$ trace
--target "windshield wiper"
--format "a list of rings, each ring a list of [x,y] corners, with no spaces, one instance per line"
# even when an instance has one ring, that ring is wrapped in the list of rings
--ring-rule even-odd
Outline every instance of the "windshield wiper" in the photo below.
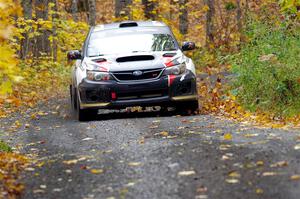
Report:
[[[132,53],[145,52],[150,52],[148,51],[132,51]]]
[[[93,57],[104,56],[104,54],[100,54],[96,55],[91,55],[88,57]]]

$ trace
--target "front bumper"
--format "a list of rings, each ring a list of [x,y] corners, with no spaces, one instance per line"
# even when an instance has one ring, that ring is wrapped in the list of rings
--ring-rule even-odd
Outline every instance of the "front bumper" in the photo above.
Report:
[[[116,108],[122,108],[134,106],[150,106],[171,105],[176,103],[179,101],[188,101],[197,100],[196,77],[190,70],[180,76],[163,76],[158,79],[152,80],[136,81],[118,82],[113,80],[109,81],[96,82],[85,79],[78,85],[78,90],[80,98],[80,107],[84,109],[87,108],[103,109],[107,108],[111,109]]]

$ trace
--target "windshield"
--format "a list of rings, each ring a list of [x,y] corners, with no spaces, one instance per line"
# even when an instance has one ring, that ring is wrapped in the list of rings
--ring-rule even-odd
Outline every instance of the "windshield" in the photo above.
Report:
[[[88,57],[103,55],[108,54],[115,54],[133,52],[138,52],[161,51],[174,51],[178,50],[176,43],[172,36],[167,34],[153,34],[149,33],[145,34],[125,34],[109,36],[110,35],[101,35],[101,33],[94,33],[91,37],[89,42],[88,49]]]

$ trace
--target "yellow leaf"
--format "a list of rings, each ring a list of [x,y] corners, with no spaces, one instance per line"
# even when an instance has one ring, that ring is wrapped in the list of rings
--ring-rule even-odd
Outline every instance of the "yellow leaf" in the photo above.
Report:
[[[139,162],[131,162],[127,164],[130,166],[140,166],[142,164]]]
[[[296,181],[300,180],[300,175],[294,175],[290,177],[290,179]]]
[[[288,162],[284,161],[280,161],[280,162],[275,163],[269,166],[272,167],[281,167],[288,166]]]
[[[233,134],[227,133],[225,134],[224,135],[224,139],[227,140],[232,140],[232,135]]]
[[[229,173],[228,176],[234,178],[239,178],[241,176],[238,172],[234,171],[233,171]]]
[[[234,184],[239,183],[239,180],[237,179],[226,179],[226,182],[230,184]]]
[[[274,176],[278,174],[275,172],[265,172],[261,175],[264,176]]]
[[[256,188],[256,193],[258,194],[262,194],[264,191],[262,189],[258,188],[257,190]]]
[[[195,171],[191,171],[193,170],[189,171],[182,171],[177,174],[180,176],[185,176],[194,175],[195,173]]]
[[[166,137],[170,134],[168,132],[164,131],[162,132],[161,132],[158,134],[164,137]]]
[[[103,169],[92,169],[89,171],[93,174],[102,174],[104,172]]]
[[[264,164],[264,162],[262,161],[257,161],[256,164],[258,166],[263,166]]]

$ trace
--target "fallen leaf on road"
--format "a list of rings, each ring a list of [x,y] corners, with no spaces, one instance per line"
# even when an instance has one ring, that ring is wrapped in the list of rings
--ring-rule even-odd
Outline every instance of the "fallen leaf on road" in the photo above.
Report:
[[[288,166],[288,162],[284,161],[280,161],[280,162],[275,163],[269,166],[272,167],[281,167]]]
[[[230,145],[223,145],[223,144],[219,146],[219,149],[222,150],[227,150],[232,146]]]
[[[37,167],[41,167],[44,166],[45,162],[43,161],[38,163],[37,162]]]
[[[60,188],[55,188],[54,187],[53,192],[61,192],[63,190]]]
[[[256,188],[256,193],[259,194],[263,194],[264,191],[262,189],[258,188],[257,190]]]
[[[264,176],[274,176],[278,174],[275,172],[265,172],[261,175]]]
[[[195,199],[207,199],[209,197],[206,195],[199,195],[195,196]]]
[[[224,155],[222,156],[222,160],[229,160],[230,158],[228,156]]]
[[[47,142],[45,140],[41,140],[39,143],[41,144],[45,144]]]
[[[289,178],[292,180],[296,181],[300,180],[300,175],[293,175]]]
[[[227,179],[225,180],[227,183],[234,184],[239,183],[239,180],[237,179]]]
[[[103,169],[92,169],[89,171],[93,174],[102,174],[104,172]]]
[[[241,175],[237,172],[236,171],[232,171],[228,173],[228,176],[234,178],[240,178]]]
[[[149,129],[155,129],[159,127],[160,126],[154,125],[150,126],[149,125]]]
[[[68,160],[63,161],[63,163],[69,165],[76,164],[80,161],[83,161],[87,159],[84,157],[82,157],[78,159]]]
[[[128,165],[131,166],[140,166],[142,164],[139,162],[129,162]]]
[[[25,168],[25,171],[35,171],[35,169],[31,167],[27,167],[29,168]]]
[[[180,176],[187,176],[196,174],[195,171],[191,170],[192,171],[182,171],[177,174]]]
[[[72,160],[63,161],[63,163],[69,165],[73,164],[77,164],[78,160],[74,160],[76,159]]]
[[[33,190],[33,193],[36,194],[40,193],[44,193],[45,191],[41,189],[40,189]]]
[[[298,144],[294,146],[294,148],[295,150],[299,150],[300,148],[300,144]]]
[[[198,193],[202,193],[207,192],[207,187],[203,186],[202,186],[198,188],[197,188],[196,192]]]
[[[84,141],[92,140],[94,138],[90,138],[88,137],[81,140]]]
[[[248,133],[243,136],[245,137],[255,137],[259,135],[257,134],[252,134]]]
[[[233,134],[227,133],[225,134],[224,135],[224,139],[227,140],[232,140],[232,135]]]
[[[64,171],[68,174],[72,173],[72,170],[67,169],[67,170]]]
[[[164,131],[162,132],[161,132],[158,134],[164,137],[166,137],[170,134],[168,132]]]
[[[139,141],[138,143],[140,144],[144,144],[145,142],[145,140],[143,136]]]
[[[46,189],[48,187],[45,185],[40,185],[41,190],[42,189]]]
[[[131,187],[129,186],[134,186],[136,184],[133,182],[130,182],[124,186]]]
[[[171,139],[179,137],[176,135],[173,136],[167,136],[167,139]]]
[[[263,166],[264,164],[264,162],[262,161],[257,161],[256,164],[258,166]]]

